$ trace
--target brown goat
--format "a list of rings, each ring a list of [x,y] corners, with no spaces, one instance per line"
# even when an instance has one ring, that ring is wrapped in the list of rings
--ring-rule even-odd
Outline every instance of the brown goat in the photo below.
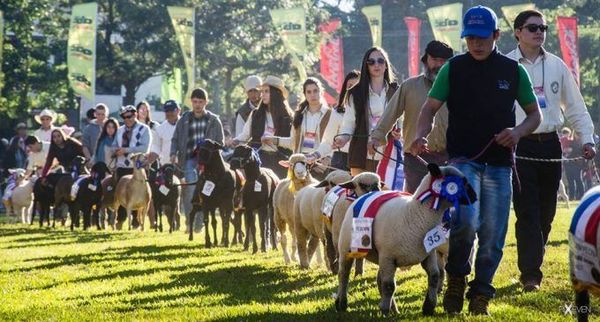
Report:
[[[144,229],[144,223],[146,214],[148,210],[150,201],[152,196],[151,189],[147,181],[147,175],[143,165],[145,158],[144,154],[137,153],[129,155],[134,163],[133,174],[122,176],[119,180],[115,189],[113,209],[117,211],[120,206],[125,207],[129,221],[129,229],[131,229],[132,221],[131,215],[133,210],[137,210],[137,218],[142,232]],[[123,222],[119,221],[117,215],[116,227],[119,231],[122,227]]]

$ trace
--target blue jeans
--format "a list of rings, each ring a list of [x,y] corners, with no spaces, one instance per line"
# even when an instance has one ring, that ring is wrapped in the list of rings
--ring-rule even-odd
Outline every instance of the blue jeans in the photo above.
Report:
[[[187,219],[186,221],[189,225],[189,216],[192,209],[192,200],[196,189],[196,185],[185,186],[182,190],[182,208],[185,215]],[[184,176],[187,183],[192,183],[198,181],[198,174],[195,170],[197,166],[197,161],[194,159],[186,160],[184,167]],[[194,224],[195,231],[198,232],[202,229],[203,225],[203,212],[198,212],[195,217]]]
[[[473,162],[451,164],[463,173],[477,194],[479,200],[470,206],[461,206],[457,225],[451,228],[448,262],[446,268],[448,274],[459,277],[470,275],[471,267],[469,258],[474,245],[475,236],[479,237],[478,248],[475,258],[475,278],[469,284],[469,290],[466,298],[471,298],[476,295],[483,295],[493,299],[496,290],[491,284],[502,257],[508,223],[512,190],[511,181],[512,171],[511,167],[494,166]]]

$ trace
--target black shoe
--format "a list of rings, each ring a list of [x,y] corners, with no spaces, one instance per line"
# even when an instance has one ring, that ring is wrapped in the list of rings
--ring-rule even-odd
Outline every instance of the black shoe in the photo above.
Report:
[[[456,314],[461,312],[463,307],[465,290],[466,286],[466,278],[448,275],[448,279],[446,291],[444,295],[443,302],[443,306],[446,313],[452,314]]]
[[[470,300],[468,309],[471,314],[475,315],[479,315],[490,316],[488,309],[489,302],[490,298],[486,296],[482,295],[474,295]]]

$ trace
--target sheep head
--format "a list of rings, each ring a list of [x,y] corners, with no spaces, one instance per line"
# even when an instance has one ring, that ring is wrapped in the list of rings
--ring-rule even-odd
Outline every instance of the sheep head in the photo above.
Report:
[[[16,184],[18,185],[25,179],[26,171],[25,169],[18,168],[16,169],[10,169],[8,170],[11,175],[14,179]]]
[[[245,168],[247,164],[252,163],[257,163],[259,167],[261,164],[260,158],[257,152],[251,147],[247,145],[240,145],[235,148],[231,157],[229,161],[232,169],[236,170],[240,169],[240,170]]]
[[[209,165],[215,153],[219,153],[224,147],[223,145],[213,140],[209,139],[203,139],[198,142],[196,146],[196,150],[198,158],[198,163],[201,165]]]
[[[350,181],[345,182],[339,185],[344,188],[354,190],[357,196],[361,196],[369,192],[374,191],[379,191],[384,186],[379,177],[376,173],[370,172],[364,172],[357,175]]]
[[[458,178],[458,184],[462,186],[458,188],[464,190],[464,193],[459,197],[458,202],[461,205],[469,205],[473,203],[477,200],[477,194],[469,183],[467,179],[461,171],[452,166],[448,166],[440,167],[436,164],[431,163],[427,166],[429,172],[423,179],[415,192],[415,196],[419,196],[431,188],[434,181],[439,179],[450,178]],[[443,181],[445,185],[447,181]]]
[[[310,170],[307,161],[307,157],[303,154],[298,153],[296,154],[292,154],[287,161],[285,160],[279,161],[279,165],[288,168],[288,173],[287,178],[290,179],[291,183],[289,187],[290,192],[294,193],[298,190],[303,187],[306,182],[310,182],[312,178],[310,174]],[[300,187],[296,186],[300,184]]]
[[[352,180],[352,176],[347,172],[342,170],[335,170],[327,175],[324,180],[319,183],[315,187],[319,188],[323,187],[327,191],[333,187],[344,182]]]

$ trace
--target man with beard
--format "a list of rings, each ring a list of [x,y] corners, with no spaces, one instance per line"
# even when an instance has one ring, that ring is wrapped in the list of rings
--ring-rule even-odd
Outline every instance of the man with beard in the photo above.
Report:
[[[388,105],[376,127],[373,131],[369,149],[373,150],[386,144],[387,135],[400,117],[404,114],[401,128],[404,145],[412,143],[415,138],[419,114],[440,68],[447,60],[453,56],[453,50],[446,44],[436,40],[429,42],[421,59],[425,68],[425,72],[417,76],[405,80],[389,101]],[[433,129],[427,137],[429,150],[424,152],[419,155],[428,162],[442,164],[447,161],[446,144],[446,132],[448,121],[448,113],[445,103],[441,110],[436,114]],[[412,154],[404,153],[404,167],[406,183],[404,189],[413,194],[423,178],[427,173],[427,168],[422,164]]]

